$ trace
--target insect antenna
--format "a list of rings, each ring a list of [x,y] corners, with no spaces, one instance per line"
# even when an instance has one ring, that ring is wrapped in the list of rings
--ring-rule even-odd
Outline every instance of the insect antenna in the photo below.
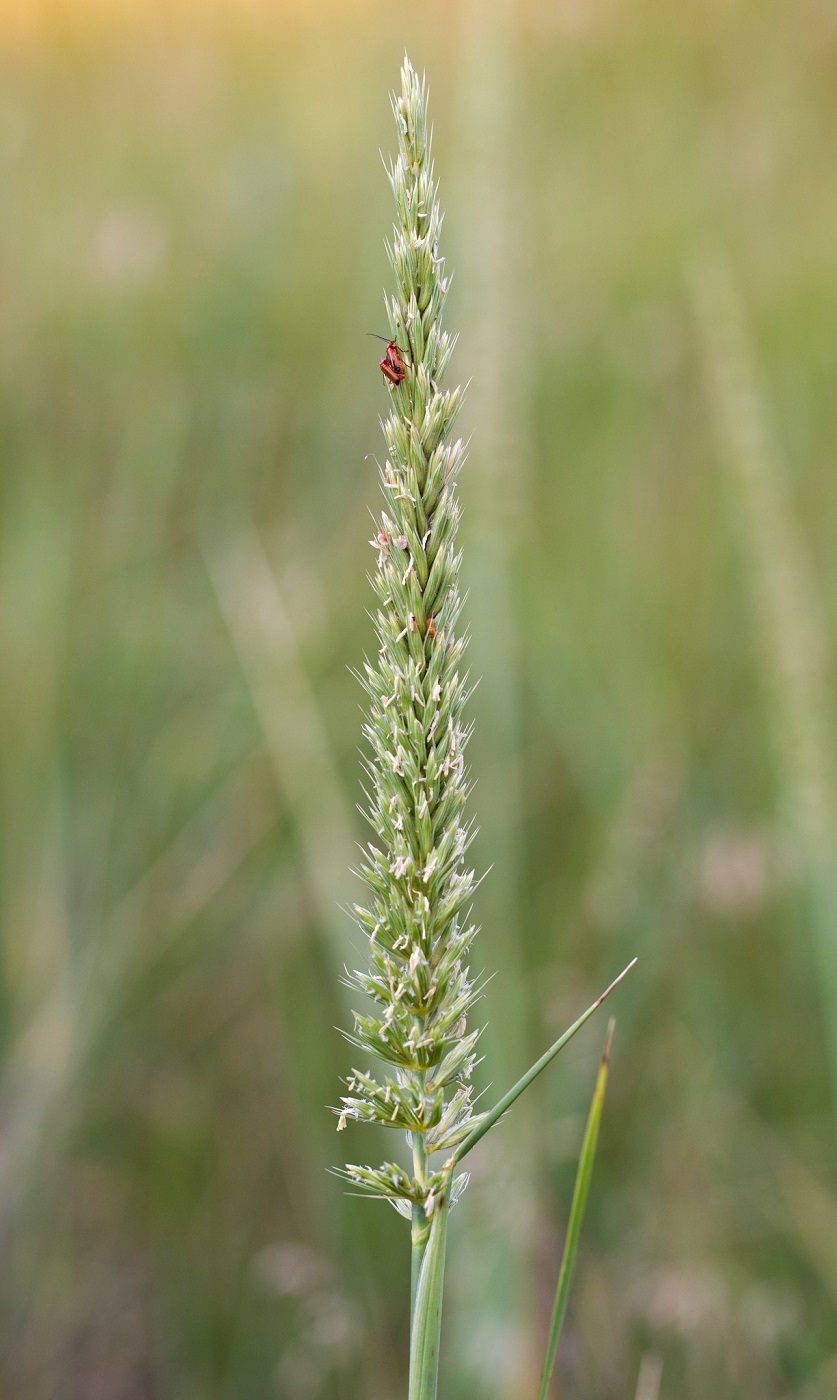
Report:
[[[388,337],[375,333],[366,333],[368,337],[378,339],[388,346],[392,345],[399,354],[410,364],[410,359],[408,351],[400,346],[394,337]]]

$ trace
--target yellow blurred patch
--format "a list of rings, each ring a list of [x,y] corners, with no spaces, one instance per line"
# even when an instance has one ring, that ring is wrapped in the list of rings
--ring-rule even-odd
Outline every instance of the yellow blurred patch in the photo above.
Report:
[[[203,27],[217,21],[227,23],[239,20],[246,26],[253,25],[270,29],[305,20],[320,26],[326,13],[371,12],[377,7],[372,0],[307,0],[0,0],[0,42],[9,47],[35,45],[64,37],[80,37],[87,33],[99,34],[124,25],[165,22],[166,26]]]

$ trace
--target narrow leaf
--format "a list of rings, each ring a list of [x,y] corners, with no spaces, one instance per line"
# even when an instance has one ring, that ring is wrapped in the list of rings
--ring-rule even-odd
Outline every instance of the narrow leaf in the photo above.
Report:
[[[437,1389],[445,1260],[447,1221],[449,1210],[449,1181],[443,1195],[438,1199],[431,1221],[429,1236],[421,1263],[411,1329],[409,1384],[409,1400],[436,1400]]]
[[[560,1268],[538,1399],[545,1400],[553,1370],[566,1309],[590,1182],[607,1080],[609,1055],[615,1022],[611,1019],[608,1026],[605,1044],[584,1135],[574,1189],[565,1243]]]
[[[485,1116],[454,1152],[448,1164],[452,1167],[459,1163],[465,1156],[497,1122],[540,1074],[601,1005],[637,962],[635,957],[602,994],[526,1073]]]

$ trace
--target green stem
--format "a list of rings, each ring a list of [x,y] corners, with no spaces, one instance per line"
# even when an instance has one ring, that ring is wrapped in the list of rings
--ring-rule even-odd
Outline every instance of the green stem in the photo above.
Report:
[[[423,1206],[414,1203],[412,1211],[411,1245],[411,1327],[414,1314],[421,1266],[429,1235],[429,1223]],[[423,1134],[416,1132],[412,1134],[413,1166],[414,1176],[417,1181],[425,1182],[426,1173],[426,1154]]]
[[[446,1177],[443,1195],[436,1202],[429,1228],[429,1234],[420,1269],[412,1320],[410,1353],[409,1400],[436,1400],[437,1392],[447,1224],[449,1209],[450,1175]]]
[[[424,1210],[420,1205],[414,1204],[412,1210],[411,1249],[411,1326],[414,1313],[421,1266],[429,1234],[429,1227]]]

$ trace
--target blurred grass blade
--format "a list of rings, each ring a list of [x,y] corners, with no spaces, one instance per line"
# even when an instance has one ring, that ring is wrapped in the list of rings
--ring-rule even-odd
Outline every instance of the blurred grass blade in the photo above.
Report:
[[[444,1195],[438,1202],[431,1221],[430,1231],[421,1266],[411,1329],[409,1388],[409,1400],[436,1400],[440,1343],[447,1225],[449,1210],[449,1179]]]
[[[837,833],[837,817],[830,667],[832,641],[808,542],[795,511],[788,473],[768,411],[738,286],[730,262],[720,254],[695,269],[694,292],[720,449],[734,488],[735,521],[740,534],[755,620],[760,632],[762,669],[782,800],[792,834],[818,969],[830,1062],[833,1102],[837,1109],[837,873],[833,856]]]
[[[657,1353],[649,1352],[642,1357],[636,1388],[635,1400],[659,1400],[663,1366],[661,1357]]]
[[[601,1005],[637,962],[635,957],[600,996],[570,1027],[521,1078],[480,1122],[456,1150],[451,1160],[452,1165],[457,1165],[497,1122],[550,1063]]]
[[[341,871],[352,864],[355,850],[351,810],[319,702],[303,663],[299,642],[281,585],[256,529],[246,528],[222,550],[204,547],[205,564],[245,680],[280,792],[293,816],[305,865],[306,879],[337,977],[354,952],[340,907],[346,893]]]
[[[469,235],[460,239],[457,265],[463,353],[470,381],[463,417],[480,442],[468,468],[469,493],[465,526],[468,542],[470,669],[480,680],[472,762],[478,778],[480,845],[492,854],[492,874],[481,895],[482,960],[503,990],[503,1016],[488,1013],[492,1031],[482,1044],[484,1082],[506,1083],[510,1067],[528,1065],[538,1052],[527,968],[527,939],[523,924],[528,875],[526,849],[526,684],[521,659],[531,646],[518,599],[518,586],[535,510],[534,400],[527,357],[519,353],[537,319],[527,267],[534,233],[530,186],[521,161],[521,54],[516,0],[464,0],[458,16],[456,187],[450,219]],[[540,1361],[536,1303],[538,1192],[535,1104],[528,1112],[519,1104],[513,1131],[496,1144],[490,1170],[469,1197],[469,1286],[446,1303],[454,1394],[530,1395],[537,1383]],[[507,1338],[501,1357],[472,1344],[476,1318],[488,1334]]]
[[[608,1026],[605,1044],[584,1135],[573,1195],[564,1249],[561,1262],[538,1399],[545,1400],[555,1363],[572,1277],[591,1177],[607,1081],[609,1055],[615,1022],[611,1017]]]

